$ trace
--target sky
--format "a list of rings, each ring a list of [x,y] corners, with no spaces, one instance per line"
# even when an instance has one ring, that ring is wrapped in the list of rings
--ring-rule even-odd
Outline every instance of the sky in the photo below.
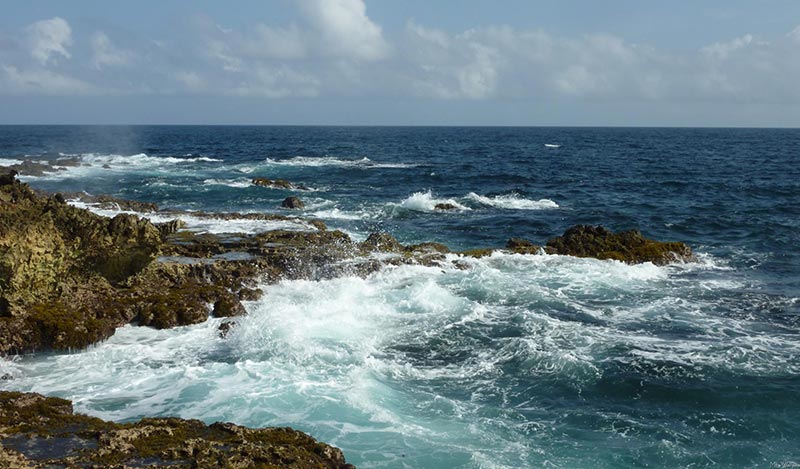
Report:
[[[675,0],[668,2],[621,0],[505,0],[245,0],[222,2],[209,0],[112,2],[105,0],[0,0],[0,124],[188,124],[645,126],[800,127],[800,0]]]

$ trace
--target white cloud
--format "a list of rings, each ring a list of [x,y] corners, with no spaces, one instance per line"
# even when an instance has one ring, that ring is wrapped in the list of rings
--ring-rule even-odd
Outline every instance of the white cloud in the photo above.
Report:
[[[424,27],[410,21],[407,25],[407,36],[410,42],[407,52],[407,59],[416,71],[412,77],[412,87],[418,94],[451,99],[457,98],[480,99],[491,97],[496,91],[499,69],[502,65],[503,59],[496,49],[475,36],[474,31],[469,31],[454,38],[442,31]]]
[[[187,91],[196,92],[203,91],[206,87],[206,80],[201,77],[200,75],[195,72],[182,71],[174,72],[173,78],[181,84]]]
[[[318,31],[321,49],[334,56],[349,59],[372,61],[387,58],[389,51],[389,47],[383,36],[381,27],[372,21],[366,14],[366,6],[363,0],[299,0],[300,6]]]
[[[540,29],[518,29],[505,25],[484,26],[453,32],[409,21],[390,45],[381,27],[368,17],[364,0],[297,0],[300,16],[284,23],[253,23],[244,27],[221,28],[211,16],[199,15],[190,19],[189,28],[170,35],[130,42],[138,47],[119,47],[113,28],[75,37],[89,39],[73,43],[71,26],[61,18],[46,19],[28,26],[18,40],[0,37],[0,79],[7,93],[74,94],[97,93],[185,93],[246,96],[268,98],[329,96],[355,98],[411,96],[440,99],[487,100],[497,99],[598,100],[622,102],[644,101],[664,103],[679,100],[686,102],[738,100],[800,102],[800,26],[767,44],[752,34],[712,43],[689,52],[673,52],[630,42],[610,34],[559,36]],[[121,66],[128,66],[124,73],[114,73]],[[143,63],[147,67],[132,67],[132,63]]]
[[[16,67],[3,64],[2,69],[4,73],[5,85],[0,89],[13,94],[71,95],[79,95],[97,93],[97,89],[89,83],[44,69],[32,70],[20,70]]]
[[[787,34],[787,37],[799,44],[800,44],[800,25],[796,26],[792,31]]]
[[[728,42],[719,42],[706,46],[701,49],[701,53],[709,57],[721,60],[724,60],[728,58],[734,53],[747,47],[754,43],[754,38],[751,34],[747,34],[741,37],[736,38]]]
[[[225,71],[232,72],[241,72],[243,68],[242,64],[242,60],[233,53],[229,44],[223,40],[213,39],[207,39],[205,51],[207,55],[212,59],[220,63]]]
[[[53,55],[59,55],[65,58],[69,59],[71,55],[66,48],[72,45],[72,35],[70,26],[65,20],[59,17],[55,17],[51,19],[39,21],[32,24],[26,28],[30,45],[30,52],[33,57],[43,65],[47,64]]]
[[[273,27],[260,23],[255,26],[253,36],[241,39],[242,50],[247,56],[280,59],[299,59],[306,56],[308,47],[306,34],[298,28],[297,24],[291,24],[285,27]]]
[[[105,67],[122,66],[129,65],[133,57],[133,53],[129,51],[119,49],[113,45],[108,35],[103,32],[98,31],[93,34],[90,41],[93,54],[92,62],[95,69],[100,70]]]

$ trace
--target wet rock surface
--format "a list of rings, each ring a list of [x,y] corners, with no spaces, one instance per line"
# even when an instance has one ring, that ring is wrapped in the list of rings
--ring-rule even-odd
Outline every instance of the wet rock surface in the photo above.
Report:
[[[288,197],[282,201],[281,205],[283,208],[294,209],[302,209],[306,206],[303,201],[297,197],[291,196],[293,197]]]
[[[39,468],[62,467],[112,468],[155,467],[193,468],[269,468],[276,467],[299,468],[351,468],[340,449],[316,441],[307,434],[288,428],[273,428],[253,429],[228,423],[205,424],[199,421],[174,418],[147,418],[135,423],[118,424],[79,414],[75,414],[70,401],[32,393],[0,392],[0,468]]]

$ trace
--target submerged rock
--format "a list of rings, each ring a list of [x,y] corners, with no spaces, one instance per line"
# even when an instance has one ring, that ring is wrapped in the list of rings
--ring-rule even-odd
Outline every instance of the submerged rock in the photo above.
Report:
[[[601,226],[578,225],[570,228],[561,236],[549,240],[545,248],[548,253],[574,256],[579,257],[592,257],[600,259],[611,259],[633,264],[638,263],[651,262],[657,265],[663,265],[677,261],[694,261],[694,255],[688,246],[680,242],[660,242],[645,238],[638,230],[632,230],[615,233]]]
[[[291,196],[283,200],[281,205],[283,208],[294,209],[304,209],[305,205],[302,200],[297,197]]]
[[[346,460],[341,450],[317,441],[305,433],[289,428],[269,428],[253,429],[229,423],[216,423],[207,425],[199,421],[174,418],[146,418],[134,423],[119,424],[84,415],[73,413],[72,403],[65,399],[46,397],[36,393],[0,392],[0,467],[105,467],[243,468],[270,467],[305,468],[354,468]]]

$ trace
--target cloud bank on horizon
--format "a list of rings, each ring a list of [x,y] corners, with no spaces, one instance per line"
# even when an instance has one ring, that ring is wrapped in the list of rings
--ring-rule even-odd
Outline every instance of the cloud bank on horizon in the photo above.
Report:
[[[686,51],[673,51],[631,42],[611,33],[560,35],[541,29],[522,29],[502,24],[482,25],[456,32],[409,18],[401,29],[389,34],[369,14],[364,0],[295,0],[291,19],[281,23],[252,22],[235,28],[221,24],[208,14],[195,12],[175,26],[179,29],[164,37],[143,37],[110,25],[74,24],[58,15],[0,32],[0,99],[4,96],[201,96],[258,98],[262,99],[323,98],[419,100],[433,105],[456,101],[561,100],[565,102],[636,103],[652,106],[670,102],[740,103],[744,105],[800,104],[800,25],[768,41],[749,31]]]

